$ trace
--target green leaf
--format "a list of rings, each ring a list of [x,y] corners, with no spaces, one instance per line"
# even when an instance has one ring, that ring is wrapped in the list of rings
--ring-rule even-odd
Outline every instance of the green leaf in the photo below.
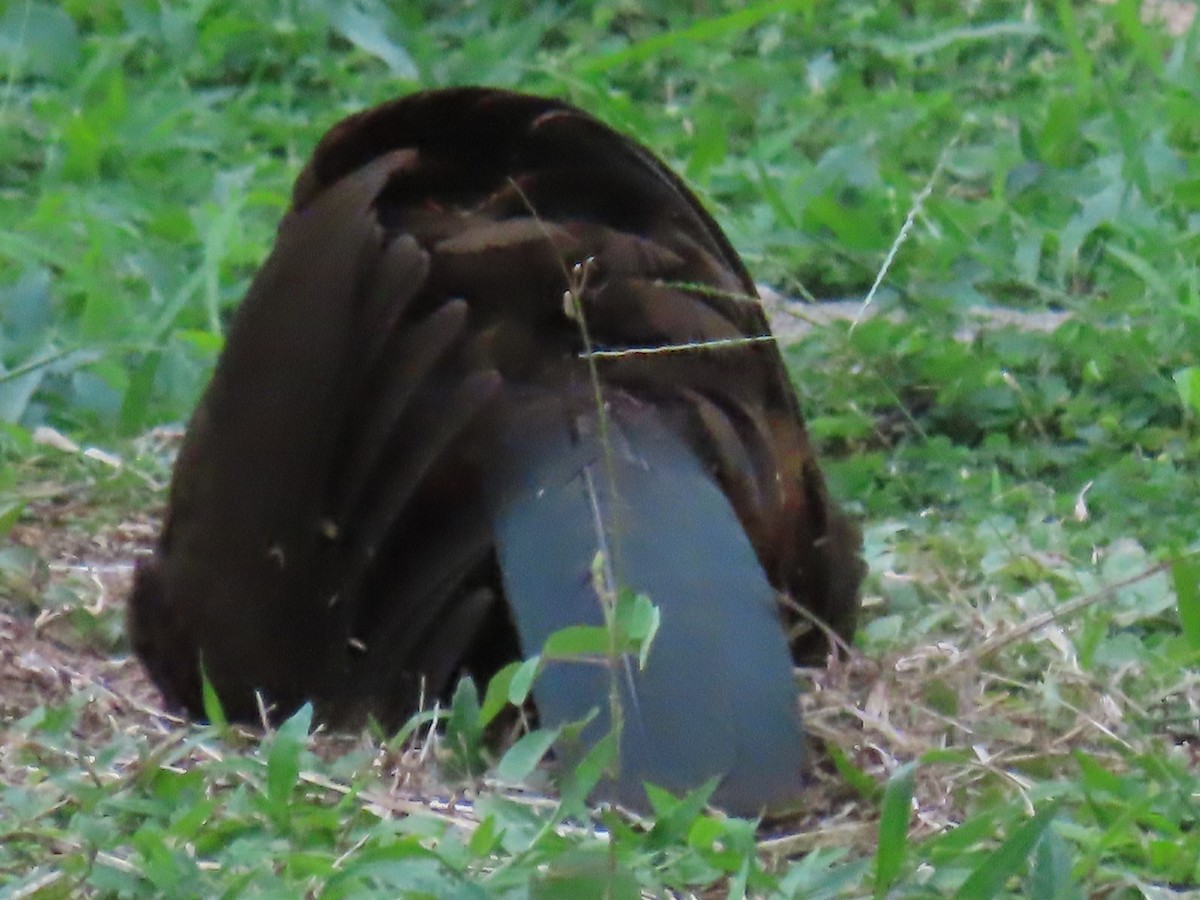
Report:
[[[593,744],[573,766],[561,773],[558,780],[563,811],[570,815],[587,816],[586,804],[587,798],[603,778],[616,764],[618,752],[617,736],[611,730],[602,738]]]
[[[1200,651],[1200,561],[1195,556],[1176,560],[1172,565],[1172,577],[1183,635],[1189,647],[1194,651]]]
[[[495,851],[503,835],[503,830],[498,827],[496,815],[485,815],[469,838],[467,846],[472,855],[479,859],[485,859]]]
[[[1070,845],[1052,829],[1046,832],[1042,840],[1038,843],[1029,881],[1029,900],[1075,900],[1084,896],[1072,874],[1074,863]]]
[[[1127,186],[1118,181],[1105,186],[1093,194],[1079,201],[1079,209],[1059,232],[1059,258],[1058,263],[1061,278],[1069,271],[1085,241],[1096,229],[1116,222],[1123,210]]]
[[[999,894],[1010,879],[1016,876],[1025,868],[1028,857],[1056,816],[1058,807],[1056,803],[1047,807],[1017,829],[991,854],[975,868],[955,895],[964,900],[986,900]]]
[[[536,872],[529,885],[530,900],[637,900],[642,896],[640,886],[634,873],[618,860],[613,852],[601,846],[594,846],[568,850],[550,861],[544,872]]]
[[[635,594],[627,589],[623,589],[618,596],[616,620],[618,643],[623,650],[628,644],[631,650],[636,648],[639,660],[639,667],[644,669],[655,637],[661,624],[661,612],[651,601],[649,597],[643,594]]]
[[[496,768],[496,773],[502,780],[512,783],[520,782],[529,776],[536,768],[558,737],[561,729],[536,729],[523,736],[509,748]]]
[[[25,500],[14,500],[0,499],[0,538],[4,537],[20,519],[26,507]]]
[[[205,717],[220,733],[228,728],[228,720],[224,712],[223,705],[204,667],[203,659],[201,659],[200,665],[202,705]]]
[[[528,698],[541,667],[541,657],[536,655],[520,663],[512,678],[507,695],[509,702],[515,705],[523,704]]]
[[[1180,400],[1185,410],[1190,414],[1195,415],[1200,414],[1200,367],[1186,367],[1175,371],[1173,378]]]
[[[609,53],[592,57],[577,68],[580,74],[604,72],[629,63],[651,59],[678,46],[685,48],[690,44],[735,35],[751,28],[767,17],[784,12],[810,11],[814,4],[813,0],[770,0],[763,3],[753,4],[726,15],[699,19],[686,27],[668,29],[642,41]]]
[[[396,733],[389,738],[388,744],[394,747],[402,748],[419,729],[438,720],[440,710],[421,710],[411,715]]]
[[[899,768],[890,778],[884,790],[879,829],[879,840],[876,856],[874,896],[878,898],[885,896],[899,874],[907,849],[907,830],[911,814],[915,777],[916,763],[909,763]]]
[[[79,57],[79,38],[77,28],[71,16],[56,5],[19,0],[9,4],[0,22],[0,67],[8,79],[21,78],[31,75],[64,82],[74,77]]]
[[[393,77],[415,80],[420,76],[415,63],[407,51],[388,35],[399,27],[394,16],[384,3],[359,0],[359,2],[344,2],[333,13],[330,23],[336,33],[360,50],[384,62]]]
[[[511,687],[514,678],[523,664],[519,662],[511,662],[505,666],[492,677],[488,684],[480,711],[480,722],[486,728],[505,707],[509,704],[512,693]]]
[[[645,790],[655,814],[655,823],[648,838],[648,846],[662,849],[687,835],[707,805],[720,782],[720,778],[714,777],[694,789],[679,797],[655,785],[645,784]]]
[[[608,631],[604,626],[594,626],[578,625],[564,628],[554,632],[547,638],[542,651],[543,658],[547,659],[568,661],[592,657],[608,657],[612,641]]]
[[[306,703],[278,728],[272,740],[267,760],[267,794],[269,802],[277,815],[285,812],[299,777],[301,756],[306,747],[313,717],[313,710],[311,704]]]
[[[447,723],[447,733],[462,736],[469,736],[472,740],[482,733],[482,721],[477,689],[473,679],[466,677],[460,680],[451,701],[450,713]]]
[[[445,732],[446,744],[452,755],[450,770],[459,776],[476,777],[483,774],[487,767],[484,743],[484,725],[476,685],[470,677],[464,677],[459,681],[452,699]]]
[[[853,763],[848,755],[839,747],[829,744],[827,748],[828,752],[838,774],[845,782],[862,796],[868,799],[874,800],[882,796],[883,790],[875,780]]]
[[[145,428],[148,423],[148,414],[153,393],[155,381],[162,355],[161,352],[151,352],[134,368],[123,397],[118,417],[120,429],[123,434],[133,434]]]

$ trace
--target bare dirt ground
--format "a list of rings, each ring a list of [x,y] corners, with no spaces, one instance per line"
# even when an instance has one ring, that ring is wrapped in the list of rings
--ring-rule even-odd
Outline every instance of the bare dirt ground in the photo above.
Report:
[[[122,651],[112,652],[104,635],[80,633],[79,618],[107,625],[110,633],[123,615],[124,599],[131,585],[135,558],[147,552],[158,526],[155,512],[140,514],[131,521],[90,533],[71,523],[91,519],[86,484],[62,487],[62,493],[30,504],[25,519],[8,534],[13,546],[32,549],[39,559],[28,586],[49,596],[58,587],[86,600],[86,606],[35,611],[20,597],[0,597],[0,722],[14,722],[39,706],[66,703],[70,698],[86,695],[86,721],[104,731],[126,723],[143,728],[161,716],[157,695],[134,660]]]

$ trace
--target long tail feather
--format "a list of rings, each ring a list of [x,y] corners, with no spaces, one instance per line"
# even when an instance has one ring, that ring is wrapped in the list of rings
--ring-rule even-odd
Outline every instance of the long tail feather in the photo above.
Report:
[[[610,691],[617,690],[625,713],[620,743],[620,772],[607,790],[624,803],[644,807],[643,781],[683,792],[715,777],[722,780],[714,799],[730,810],[752,815],[795,799],[801,788],[802,742],[790,660],[773,590],[730,504],[692,450],[651,408],[612,417],[609,429],[553,427],[543,420],[535,429],[513,426],[504,444],[509,465],[500,468],[492,485],[496,543],[505,591],[526,653],[536,653],[551,634],[570,625],[603,625],[604,615],[590,571],[597,551],[608,552],[618,585],[649,596],[662,618],[644,670],[627,656],[601,667],[588,660],[550,663],[535,685],[534,695],[544,725],[559,725],[600,711],[582,736],[592,742],[613,725],[607,712]],[[600,534],[589,526],[599,510]]]

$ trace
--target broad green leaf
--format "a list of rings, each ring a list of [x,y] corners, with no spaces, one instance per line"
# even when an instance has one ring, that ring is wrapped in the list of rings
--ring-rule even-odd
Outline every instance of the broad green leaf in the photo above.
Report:
[[[1173,377],[1180,400],[1185,410],[1194,415],[1200,414],[1200,367],[1193,366],[1180,369],[1175,372]]]
[[[224,711],[222,702],[204,668],[203,659],[201,659],[201,693],[202,705],[205,717],[218,731],[224,731],[228,726],[228,721]]]
[[[271,740],[267,761],[267,796],[276,814],[280,815],[286,809],[299,778],[301,757],[307,745],[313,714],[312,705],[306,703],[278,728]]]
[[[48,78],[64,84],[74,76],[79,57],[79,36],[75,22],[69,14],[56,5],[28,0],[15,0],[9,3],[0,21],[0,68],[8,78],[35,76]]]
[[[638,900],[642,895],[639,883],[633,872],[615,857],[613,853],[602,846],[592,846],[569,850],[554,858],[543,871],[536,872],[529,885],[530,900]]]
[[[511,685],[523,663],[513,662],[506,665],[492,677],[488,684],[480,711],[480,722],[485,727],[491,723],[501,710],[511,702]]]
[[[908,848],[907,832],[912,810],[912,802],[915,779],[916,763],[908,763],[897,770],[889,779],[884,789],[879,829],[879,838],[876,856],[874,896],[878,898],[885,896],[899,874]]]
[[[536,655],[518,664],[513,674],[507,693],[508,702],[517,705],[524,704],[529,697],[536,678],[541,669],[541,656]]]
[[[544,659],[567,660],[591,657],[608,657],[612,643],[612,638],[605,626],[594,626],[578,625],[561,629],[548,636],[541,653]]]
[[[999,894],[1007,882],[1026,868],[1031,853],[1055,818],[1058,810],[1057,805],[1049,805],[1014,831],[1000,846],[975,868],[955,895],[963,900],[986,900]]]
[[[496,768],[497,775],[502,779],[511,783],[523,781],[534,771],[559,735],[561,729],[537,729],[523,736],[506,751]]]
[[[1200,560],[1193,557],[1176,560],[1172,565],[1172,574],[1182,631],[1185,639],[1193,651],[1200,651]]]

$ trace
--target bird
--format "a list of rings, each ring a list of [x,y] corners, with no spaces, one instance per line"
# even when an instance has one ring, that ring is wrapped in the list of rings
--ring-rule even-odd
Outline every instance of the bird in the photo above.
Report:
[[[658,618],[648,649],[547,659],[532,688],[538,723],[551,729],[592,717],[560,753],[573,760],[619,724],[616,767],[595,790],[601,798],[644,809],[646,782],[680,793],[714,782],[713,805],[751,816],[796,802],[803,791],[804,745],[793,666],[823,658],[833,641],[853,639],[865,570],[860,529],[831,497],[753,281],[727,237],[682,180],[644,146],[563,100],[483,86],[419,91],[348,116],[327,131],[298,177],[272,249],[234,315],[210,381],[190,420],[174,466],[162,531],[152,553],[139,562],[128,606],[129,642],[169,707],[203,718],[205,679],[231,719],[282,718],[305,703],[335,727],[373,719],[394,729],[428,699],[447,696],[463,675],[485,679],[510,662],[538,654],[551,636],[575,625],[609,627],[620,596],[647,597]]]

